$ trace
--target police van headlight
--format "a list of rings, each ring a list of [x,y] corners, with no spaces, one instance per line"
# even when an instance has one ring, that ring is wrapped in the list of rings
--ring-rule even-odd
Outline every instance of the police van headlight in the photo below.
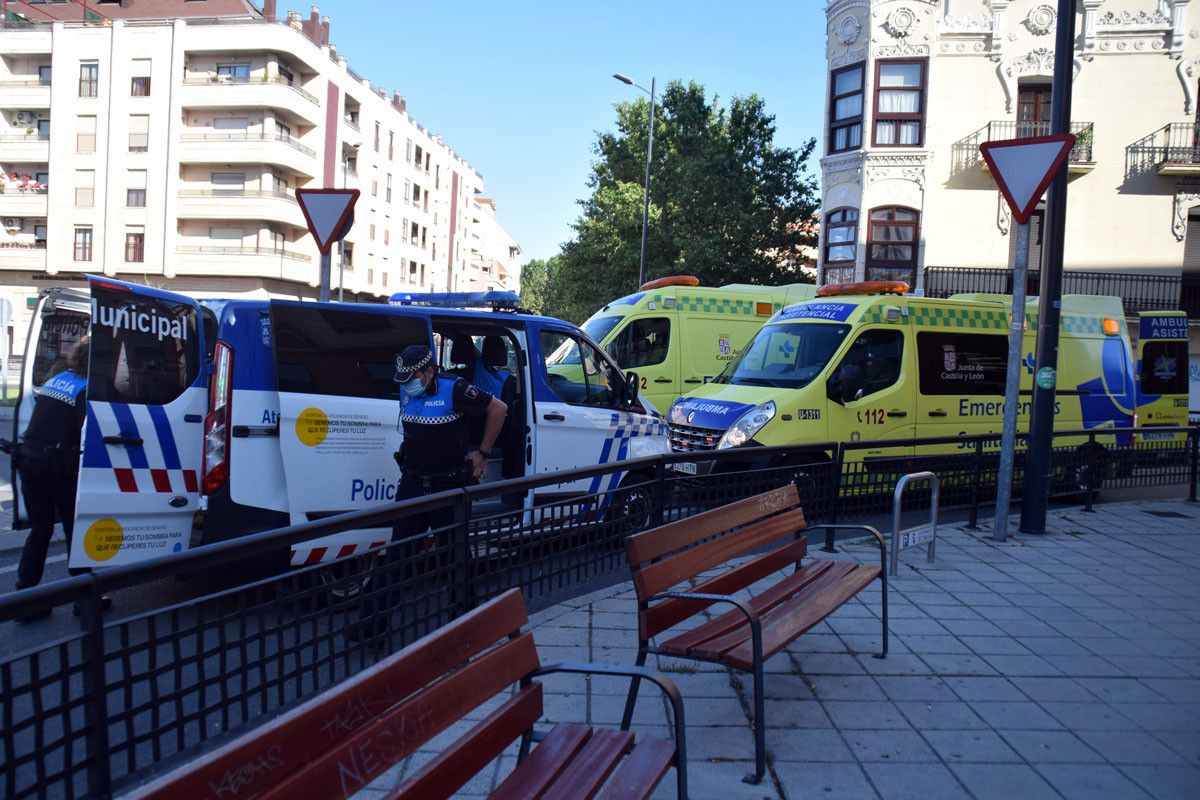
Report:
[[[718,442],[717,449],[722,449],[738,447],[743,445],[763,428],[776,414],[776,406],[772,400],[755,407],[741,416],[725,433]]]

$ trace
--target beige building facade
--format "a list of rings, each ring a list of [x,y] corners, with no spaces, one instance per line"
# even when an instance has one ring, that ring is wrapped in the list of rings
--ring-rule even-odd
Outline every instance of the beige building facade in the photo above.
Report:
[[[406,98],[377,87],[353,71],[329,40],[329,19],[292,13],[276,19],[272,2],[262,9],[238,0],[209,5],[188,2],[89,4],[92,15],[123,10],[128,15],[73,20],[64,13],[77,3],[7,3],[8,17],[0,31],[0,243],[0,294],[16,306],[14,353],[20,354],[29,298],[42,286],[81,283],[84,273],[98,273],[196,295],[247,295],[316,298],[320,259],[294,195],[299,188],[359,188],[354,227],[333,257],[333,296],[353,300],[384,300],[394,292],[466,290],[487,277],[476,254],[500,226],[480,223],[476,202],[484,180],[472,165],[408,113]],[[36,16],[57,10],[59,22]],[[190,15],[164,19],[164,10]]]

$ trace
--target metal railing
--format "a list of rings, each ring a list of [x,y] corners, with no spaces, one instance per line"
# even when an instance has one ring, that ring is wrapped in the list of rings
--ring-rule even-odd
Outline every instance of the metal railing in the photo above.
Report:
[[[0,79],[0,86],[11,87],[36,87],[40,86],[51,87],[51,80],[39,78],[25,79],[9,78],[7,79]]]
[[[181,141],[198,142],[277,142],[285,144],[311,157],[317,156],[315,150],[303,144],[296,138],[286,134],[278,133],[248,133],[186,133],[181,135]]]
[[[1052,123],[1048,121],[1043,122],[1037,121],[996,120],[988,122],[982,141],[997,141],[1048,135],[1052,133]],[[1071,122],[1071,132],[1076,135],[1076,143],[1068,157],[1069,162],[1080,163],[1093,163],[1093,144],[1094,122]]]
[[[1156,168],[1166,165],[1200,165],[1200,123],[1190,122],[1179,122],[1168,124],[1130,146],[1130,157],[1134,162],[1152,165]]]
[[[124,791],[365,668],[510,587],[520,586],[533,610],[626,578],[625,538],[633,533],[794,482],[810,523],[889,515],[900,476],[924,469],[938,476],[940,508],[967,508],[971,525],[994,494],[1000,435],[991,434],[665,455],[460,489],[225,541],[133,565],[112,568],[0,596],[0,623],[52,607],[80,603],[80,630],[30,650],[0,655],[0,762],[3,766],[1,796],[14,800],[45,796],[106,797]],[[1089,508],[1100,486],[1177,486],[1195,501],[1200,427],[1063,432],[1055,436],[1053,489],[1061,495],[1083,493]],[[345,530],[375,529],[386,543],[393,523],[436,512],[442,520],[431,535],[401,536],[369,553],[228,585],[238,573],[267,564],[287,565],[291,546]],[[173,576],[217,574],[226,585],[175,604],[120,617],[101,615],[101,595]],[[502,504],[529,491],[577,489],[526,509]],[[904,511],[929,507],[930,489],[914,487],[901,498]],[[365,626],[376,628],[378,648],[346,635]],[[1017,456],[1015,497],[1020,495],[1024,453]]]
[[[294,83],[277,76],[255,76],[245,77],[229,75],[213,75],[205,77],[190,77],[183,80],[184,85],[195,86],[224,86],[267,85],[284,86],[294,91],[315,105],[319,105],[318,99],[313,95]]]
[[[182,198],[199,197],[240,198],[262,198],[283,200],[293,203],[297,202],[293,194],[283,190],[257,189],[186,189],[178,191],[178,196]]]
[[[18,134],[0,134],[0,141],[11,142],[25,142],[40,141],[49,142],[49,134],[36,133]]]
[[[1127,313],[1166,310],[1186,310],[1191,318],[1200,317],[1200,298],[1189,298],[1183,288],[1184,281],[1180,276],[1140,274],[1132,268],[1129,272],[1111,272],[1066,270],[1063,274],[1063,294],[1075,294],[1120,296]],[[1011,294],[1013,290],[1013,271],[1005,268],[941,267],[925,267],[923,275],[924,296],[942,298],[961,293],[980,293]],[[1040,288],[1040,271],[1033,269],[1027,274],[1026,293],[1030,296],[1038,296]]]
[[[181,254],[228,255],[232,256],[247,255],[258,255],[275,256],[309,263],[312,259],[309,255],[279,248],[251,246],[240,247],[228,246],[211,246],[181,245],[176,247],[176,253]]]
[[[0,188],[0,194],[10,195],[25,194],[46,194],[48,191],[48,186],[44,185],[40,185],[37,187],[21,187],[10,185],[2,185]]]

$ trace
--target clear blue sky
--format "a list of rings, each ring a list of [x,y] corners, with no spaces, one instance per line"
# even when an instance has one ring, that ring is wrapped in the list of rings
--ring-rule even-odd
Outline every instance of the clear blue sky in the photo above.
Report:
[[[737,4],[724,0],[611,0],[586,4],[577,0],[517,0],[508,3],[471,1],[414,3],[374,0],[321,0],[321,14],[331,16],[331,39],[355,70],[379,85],[407,96],[409,112],[423,125],[439,134],[484,175],[486,193],[496,198],[499,219],[524,248],[522,259],[551,257],[570,236],[586,188],[596,131],[613,129],[613,104],[641,93],[611,78],[612,72],[624,73],[648,88],[653,75],[661,86],[669,80],[694,80],[726,99],[733,95],[760,94],[777,123],[777,144],[796,147],[812,136],[821,139],[826,76],[824,3],[819,0],[759,0]],[[307,18],[310,5],[281,0],[278,11],[299,10]],[[809,172],[819,175],[814,159]]]

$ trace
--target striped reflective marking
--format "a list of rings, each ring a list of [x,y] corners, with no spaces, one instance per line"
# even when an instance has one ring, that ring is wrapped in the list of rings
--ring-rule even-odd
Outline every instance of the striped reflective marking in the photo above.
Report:
[[[165,409],[161,406],[149,406],[148,409],[163,457],[165,469],[180,469],[182,465],[172,430]]]
[[[119,436],[135,438],[140,437],[139,430],[129,405],[121,403],[110,403],[110,407],[119,426]],[[143,444],[128,444],[123,446],[127,454],[132,468],[137,469],[146,469],[150,467],[145,448]]]
[[[82,462],[82,466],[106,469],[113,466],[102,437],[103,437],[93,403],[89,402],[86,409],[86,422],[84,436],[84,450]]]

